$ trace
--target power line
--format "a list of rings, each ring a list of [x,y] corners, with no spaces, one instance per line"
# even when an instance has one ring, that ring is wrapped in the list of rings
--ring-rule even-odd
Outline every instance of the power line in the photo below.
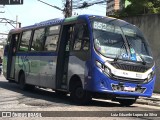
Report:
[[[16,21],[5,18],[0,18],[0,23],[5,23],[6,24],[7,23],[11,25],[12,27],[17,28],[13,25],[15,24],[19,24],[19,27],[21,27],[21,23]]]
[[[73,5],[73,9],[83,9],[83,8],[89,7],[95,5],[95,4],[101,4],[103,3],[106,2],[105,0],[101,0],[101,1],[92,1],[92,2],[86,2],[86,1],[82,1],[83,0],[79,1],[79,2],[77,1],[75,2],[75,4]],[[81,1],[82,1],[82,2]],[[78,2],[78,3],[77,2]]]
[[[66,19],[66,17],[68,17],[72,16],[72,10],[75,9],[81,9],[86,8],[92,6],[96,4],[102,4],[106,3],[106,0],[99,0],[101,1],[94,0],[90,0],[90,2],[86,2],[85,0],[62,0],[62,1],[64,4],[64,9],[62,9],[54,5],[52,5],[41,0],[36,0],[43,3],[47,5],[55,8],[61,11],[63,11],[64,14]]]
[[[13,20],[15,18],[7,6],[5,6],[5,7],[11,16]]]
[[[6,33],[0,33],[0,35],[9,35]]]
[[[106,4],[100,4],[98,5],[104,8],[106,8]]]
[[[63,9],[61,9],[61,8],[50,4],[41,0],[38,0],[38,1],[51,7],[53,7],[61,11],[63,11]]]
[[[104,12],[104,11],[97,9],[99,10],[91,8],[89,9],[94,11],[98,12],[96,11],[100,12]]]

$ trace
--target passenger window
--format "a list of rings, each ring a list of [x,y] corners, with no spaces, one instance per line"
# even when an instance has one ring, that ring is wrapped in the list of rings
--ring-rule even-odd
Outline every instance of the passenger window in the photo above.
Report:
[[[75,30],[74,41],[73,50],[77,51],[80,50],[88,50],[89,48],[89,35],[88,31],[87,26],[86,24],[78,24],[80,25],[76,25],[75,29],[77,30]]]
[[[43,46],[44,42],[42,41],[44,41],[45,29],[44,28],[40,28],[42,29],[35,30],[33,39],[31,47],[31,51],[42,51],[43,50]]]
[[[60,29],[60,25],[56,25],[58,26],[52,26],[48,28],[47,33],[46,39],[44,47],[45,52],[46,51],[56,51],[58,42]]]
[[[58,26],[53,26],[49,28],[49,32],[50,36],[52,34],[59,34],[60,30],[60,25],[56,25]]]
[[[19,51],[28,51],[29,43],[31,36],[31,32],[33,31],[25,31],[27,32],[23,32],[21,40],[20,45]]]
[[[50,35],[52,36],[48,36],[45,43],[45,48],[44,46],[45,50],[46,51],[56,51],[57,47],[57,43],[58,41],[59,35]]]

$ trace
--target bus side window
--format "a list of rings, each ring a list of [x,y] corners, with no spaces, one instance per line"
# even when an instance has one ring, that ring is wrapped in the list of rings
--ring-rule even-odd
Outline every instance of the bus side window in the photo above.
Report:
[[[27,31],[23,32],[22,37],[20,43],[19,51],[28,51],[30,38],[31,38],[31,32],[33,31],[29,30],[31,31]]]
[[[57,50],[57,46],[59,38],[60,26],[61,25],[55,25],[57,26],[52,26],[48,28],[46,36],[46,42],[45,40],[44,50],[47,51],[56,51]]]
[[[88,50],[89,48],[89,36],[87,26],[86,24],[79,24],[75,26],[75,30],[76,28],[74,36],[74,41],[73,50],[77,51],[78,50]]]
[[[56,51],[57,47],[58,39],[59,39],[59,35],[49,35],[51,36],[47,36],[44,49],[46,51]]]
[[[83,35],[83,39],[82,48],[84,50],[89,50],[90,41],[89,36],[89,32],[86,24],[84,27]]]
[[[45,33],[45,29],[43,28],[39,29],[38,29],[34,31],[34,35],[31,47],[31,51],[42,51],[43,49],[43,42]]]

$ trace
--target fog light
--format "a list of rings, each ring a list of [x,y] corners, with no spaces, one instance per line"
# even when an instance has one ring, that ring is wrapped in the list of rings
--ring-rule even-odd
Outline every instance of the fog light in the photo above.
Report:
[[[117,85],[114,85],[113,83],[112,88],[113,90],[117,90]]]
[[[101,81],[100,84],[101,87],[105,87],[105,85],[103,81]]]

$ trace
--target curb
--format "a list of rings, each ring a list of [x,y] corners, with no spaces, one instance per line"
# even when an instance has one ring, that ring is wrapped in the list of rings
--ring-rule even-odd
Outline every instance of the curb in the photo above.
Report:
[[[148,105],[160,107],[160,99],[152,98],[141,98],[137,99],[136,103],[139,104]]]

